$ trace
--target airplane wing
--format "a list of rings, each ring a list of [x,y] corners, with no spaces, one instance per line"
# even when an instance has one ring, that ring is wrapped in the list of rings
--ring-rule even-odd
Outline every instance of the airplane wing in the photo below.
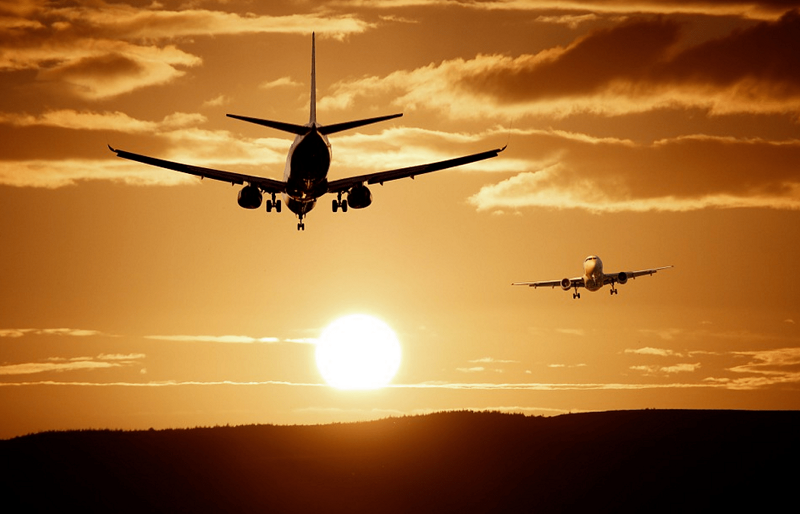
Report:
[[[119,157],[151,165],[198,176],[235,184],[240,184],[249,183],[268,193],[281,193],[286,191],[286,182],[266,178],[189,165],[150,157],[113,148],[109,145],[109,149]]]
[[[409,177],[413,179],[415,176],[437,171],[458,166],[490,158],[495,157],[507,147],[501,148],[457,158],[404,168],[373,173],[341,179],[330,181],[328,184],[328,192],[333,193],[349,190],[352,186],[365,183],[372,184],[378,183],[382,185],[385,182]]]
[[[627,279],[633,279],[639,276],[648,275],[654,275],[657,271],[674,267],[671,265],[667,266],[649,269],[634,271],[630,271],[624,272]],[[604,285],[613,282],[611,280],[618,281],[618,277],[623,274],[618,272],[619,273],[604,273]]]
[[[549,281],[525,282],[520,282],[512,283],[512,285],[519,285],[532,287],[536,288],[541,287],[562,287],[563,280],[551,280]],[[570,288],[579,287],[585,287],[584,281],[582,277],[574,277],[576,278],[565,279],[570,281]]]

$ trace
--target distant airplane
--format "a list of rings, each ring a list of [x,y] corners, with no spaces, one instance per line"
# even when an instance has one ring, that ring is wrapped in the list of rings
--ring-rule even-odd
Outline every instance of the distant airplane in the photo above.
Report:
[[[327,176],[331,161],[331,146],[326,135],[402,116],[402,113],[329,125],[317,124],[316,112],[315,35],[312,34],[310,117],[308,124],[301,125],[228,114],[229,117],[296,134],[287,156],[283,181],[172,162],[108,147],[119,157],[151,165],[234,184],[245,184],[238,194],[238,204],[245,209],[256,209],[262,204],[262,192],[272,196],[266,202],[266,212],[281,212],[281,201],[275,197],[280,193],[288,208],[298,216],[298,230],[304,230],[303,217],[314,208],[317,199],[327,193],[335,193],[337,197],[332,203],[333,212],[340,210],[346,213],[348,206],[358,210],[372,204],[372,195],[366,184],[376,184],[446,169],[494,157],[503,151],[505,147],[462,157],[426,164],[328,181]]]
[[[613,286],[617,283],[624,284],[629,280],[644,275],[651,275],[660,270],[671,268],[674,266],[666,266],[657,268],[634,271],[611,273],[604,273],[602,260],[597,256],[591,255],[584,260],[584,275],[580,277],[557,280],[532,282],[516,282],[511,285],[524,285],[532,287],[553,287],[560,286],[565,292],[574,288],[573,299],[580,298],[579,287],[585,287],[588,291],[595,292],[607,284],[611,284],[610,295],[618,294],[618,290]]]

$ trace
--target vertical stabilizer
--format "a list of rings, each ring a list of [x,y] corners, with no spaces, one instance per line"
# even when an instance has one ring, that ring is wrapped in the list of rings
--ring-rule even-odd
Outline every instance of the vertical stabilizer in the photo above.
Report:
[[[314,124],[316,123],[316,85],[315,62],[315,33],[312,32],[312,48],[311,71],[311,81],[310,104],[310,116],[309,123]]]

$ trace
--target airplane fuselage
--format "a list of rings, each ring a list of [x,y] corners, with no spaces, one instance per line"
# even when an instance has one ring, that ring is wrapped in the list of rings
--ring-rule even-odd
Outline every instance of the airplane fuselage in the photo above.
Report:
[[[291,211],[298,215],[304,215],[313,209],[318,198],[327,192],[327,174],[329,170],[332,156],[330,144],[326,136],[319,132],[315,123],[310,123],[308,133],[296,136],[289,150],[284,171],[284,179],[287,184],[286,191],[283,195],[284,202]]]
[[[603,264],[599,257],[592,255],[586,258],[584,262],[584,274],[583,278],[586,290],[594,292],[603,287],[604,283]]]

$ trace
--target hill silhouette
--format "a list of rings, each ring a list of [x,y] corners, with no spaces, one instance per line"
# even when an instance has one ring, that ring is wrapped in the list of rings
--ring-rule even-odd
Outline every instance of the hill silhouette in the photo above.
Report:
[[[461,411],[357,423],[308,426],[259,425],[148,431],[115,431],[105,430],[49,432],[0,441],[0,461],[3,467],[2,494],[4,505],[18,505],[14,512],[320,512],[327,513],[390,512],[700,512],[730,510],[776,511],[794,503],[800,453],[800,411],[708,411],[646,410],[572,414],[546,418],[511,414]]]

